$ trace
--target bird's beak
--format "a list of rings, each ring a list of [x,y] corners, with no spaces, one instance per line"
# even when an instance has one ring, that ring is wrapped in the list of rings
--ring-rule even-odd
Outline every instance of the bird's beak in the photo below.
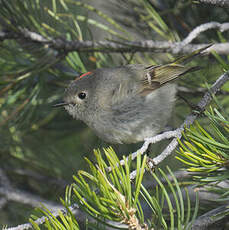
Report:
[[[65,106],[70,104],[66,102],[61,102],[59,103],[58,103],[52,106],[54,107],[56,107],[54,108]]]

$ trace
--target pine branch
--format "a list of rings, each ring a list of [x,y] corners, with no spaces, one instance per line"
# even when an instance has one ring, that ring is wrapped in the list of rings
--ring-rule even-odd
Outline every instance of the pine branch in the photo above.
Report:
[[[93,51],[97,51],[105,53],[108,52],[125,52],[134,53],[138,51],[145,52],[168,52],[174,54],[186,54],[191,52],[199,48],[208,45],[206,44],[189,44],[202,33],[207,30],[216,28],[222,32],[228,30],[228,23],[222,23],[212,22],[201,25],[193,30],[183,41],[176,43],[153,41],[152,40],[146,41],[119,42],[113,41],[100,41],[96,42],[90,41],[68,41],[62,38],[54,39],[50,37],[43,37],[38,33],[30,31],[26,29],[20,29],[18,33],[6,32],[0,32],[0,40],[4,41],[6,39],[19,39],[26,42],[33,42],[53,49],[59,51],[66,53],[74,51],[84,52]],[[179,129],[161,134],[147,140],[141,148],[144,152],[147,151],[148,145],[151,143],[155,143],[159,141],[173,137],[180,137],[181,131],[181,127]],[[219,54],[229,54],[229,43],[223,43],[221,44],[215,44],[210,48],[215,50]],[[31,224],[27,224],[12,228],[8,229],[26,229],[31,228]],[[45,218],[43,217],[39,219],[36,222],[40,224],[44,223]],[[200,2],[212,2],[215,0],[206,0],[200,0]],[[71,206],[70,209],[78,210],[78,207]],[[55,216],[60,216],[57,212],[52,214]],[[0,206],[2,200],[3,206],[5,201],[0,199]],[[225,1],[219,0],[215,2],[223,2]],[[8,189],[6,192],[8,193]],[[154,160],[153,163],[154,166]]]
[[[228,212],[229,210],[229,204],[225,204],[227,205],[223,205],[204,214],[198,217],[193,224],[190,224],[192,228],[190,229],[195,230],[206,230],[210,228],[208,227],[220,220],[223,219]]]
[[[42,203],[46,207],[51,210],[54,216],[59,216],[59,213],[60,209],[63,213],[67,213],[67,211],[60,205],[53,202],[48,201],[40,197],[21,190],[13,188],[10,182],[10,181],[2,169],[0,169],[0,192],[1,196],[3,196],[1,200],[0,201],[0,208],[6,204],[7,202],[12,201],[32,206],[33,207],[39,207]],[[25,223],[27,224],[18,225],[17,227],[13,227],[5,228],[5,230],[18,230],[29,229],[33,226],[29,223]],[[70,208],[74,213],[75,214],[80,215],[80,211],[78,210],[78,206],[74,205],[73,204]],[[43,224],[47,218],[46,217],[42,217],[34,221],[38,224]]]
[[[192,114],[187,117],[182,125],[178,130],[178,138],[180,139],[182,135],[181,133],[184,129],[184,127],[188,127],[198,118],[199,114],[201,114],[209,104],[212,100],[212,95],[215,95],[217,91],[219,91],[222,86],[229,80],[229,72],[226,72],[218,78],[216,82],[213,85],[208,92],[205,93],[203,97],[197,105],[199,109],[199,113]],[[163,161],[167,156],[171,155],[172,151],[177,147],[178,143],[177,138],[174,138],[172,141],[161,154],[153,159],[152,160],[153,164],[152,167],[156,166],[157,165]]]
[[[24,223],[26,224],[22,224],[15,227],[4,228],[4,230],[19,230],[32,229],[33,227],[31,223]],[[81,214],[82,213],[78,210],[78,206],[76,204],[69,207],[70,212],[71,210],[72,212],[72,213],[78,216],[80,216],[79,213]],[[54,217],[58,217],[60,214],[60,210],[65,216],[67,212],[67,210],[65,209],[57,209],[57,210],[52,212],[52,214]],[[47,219],[48,218],[44,216],[40,218],[39,218],[35,221],[34,222],[39,225],[40,225],[44,224]],[[84,217],[83,219],[85,219]]]
[[[204,44],[190,44],[193,40],[197,38],[200,34],[210,29],[217,29],[223,32],[229,30],[229,23],[208,22],[197,27],[192,31],[189,34],[183,41],[173,43],[165,41],[158,41],[148,40],[123,42],[117,41],[69,41],[63,38],[54,39],[50,37],[46,38],[39,34],[35,32],[30,31],[26,29],[19,28],[17,33],[8,32],[0,31],[0,40],[11,39],[22,39],[26,40],[30,42],[34,42],[43,45],[48,45],[50,48],[67,53],[72,51],[85,52],[101,52],[105,53],[110,52],[127,52],[131,53],[140,52],[166,52],[174,54],[187,54],[192,52],[197,49],[210,45],[206,43]],[[217,43],[206,50],[206,54],[209,54],[212,49],[219,54],[229,54],[229,43]]]
[[[178,145],[178,140],[176,139],[181,139],[182,135],[182,131],[183,132],[185,127],[189,127],[198,117],[205,109],[209,104],[212,100],[212,95],[215,95],[220,89],[229,79],[229,72],[226,72],[218,78],[209,91],[205,93],[203,97],[197,105],[199,109],[199,113],[193,113],[188,116],[187,117],[184,122],[179,128],[174,131],[171,132],[171,131],[163,133],[151,138],[148,138],[144,143],[142,147],[131,155],[132,159],[134,159],[139,153],[144,154],[147,150],[150,144],[155,143],[164,139],[168,139],[174,136],[175,137],[165,149],[161,154],[154,158],[149,160],[148,165],[152,170],[154,168],[166,158],[173,153],[173,152]],[[131,172],[131,179],[134,179],[136,175],[136,171]],[[120,163],[123,164],[123,162]]]

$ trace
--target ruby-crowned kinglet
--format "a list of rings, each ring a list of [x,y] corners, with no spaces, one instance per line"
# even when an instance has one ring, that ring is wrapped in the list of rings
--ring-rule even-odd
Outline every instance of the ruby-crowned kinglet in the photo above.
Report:
[[[92,71],[82,75],[72,82],[66,90],[66,94],[64,98],[64,102],[55,106],[62,106],[75,118],[83,121],[96,132],[98,136],[107,142],[114,143],[134,143],[142,141],[157,134],[162,131],[169,119],[174,105],[176,90],[176,85],[170,82],[183,74],[199,69],[199,67],[187,67],[182,64],[188,61],[208,47],[206,47],[193,52],[189,55],[182,57],[171,63],[164,65],[151,66],[147,67],[141,64],[132,64],[124,66],[112,68],[103,68]]]

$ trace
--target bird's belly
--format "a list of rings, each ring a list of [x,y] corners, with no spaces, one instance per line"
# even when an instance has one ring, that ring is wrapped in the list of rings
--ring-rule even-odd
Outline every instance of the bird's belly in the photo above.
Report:
[[[92,127],[96,132],[99,137],[110,143],[135,143],[143,141],[147,138],[154,136],[163,130],[169,119],[171,114],[173,105],[175,100],[175,86],[172,84],[168,84],[163,87],[159,88],[156,93],[154,91],[150,94],[145,97],[136,96],[125,100],[123,104],[118,104],[112,107],[112,109],[109,113],[107,112],[102,113],[104,116],[97,117],[96,122],[94,121]]]
[[[135,143],[143,141],[147,138],[151,137],[155,135],[159,132],[161,131],[161,127],[159,124],[155,124],[149,123],[147,124],[144,122],[136,124],[136,122],[132,123],[124,124],[120,124],[112,127],[110,126],[102,132],[99,131],[102,129],[95,129],[96,134],[102,139],[110,143],[117,143],[121,144],[125,143],[126,144]]]

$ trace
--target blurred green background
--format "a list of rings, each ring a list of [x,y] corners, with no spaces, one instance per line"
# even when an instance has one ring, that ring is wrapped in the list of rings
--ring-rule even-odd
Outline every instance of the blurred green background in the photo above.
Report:
[[[184,39],[196,26],[212,21],[216,21],[222,23],[228,20],[229,10],[217,7],[195,3],[191,1],[173,0],[130,0],[126,1],[116,0],[77,1],[71,0],[38,0],[34,1],[24,0],[0,0],[0,22],[1,30],[10,34],[11,39],[2,39],[0,49],[0,76],[0,167],[8,177],[13,188],[28,192],[48,200],[59,202],[59,197],[64,195],[64,187],[72,182],[72,175],[79,169],[85,169],[84,156],[93,159],[93,149],[102,148],[110,145],[96,137],[92,131],[81,122],[74,120],[62,109],[56,109],[51,106],[63,98],[65,86],[78,75],[90,70],[101,67],[110,67],[132,63],[162,64],[172,60],[177,57],[167,53],[137,52],[133,53],[91,52],[66,52],[62,50],[57,51],[45,45],[28,40],[21,36],[21,29],[26,29],[41,35],[46,38],[55,39],[104,41],[109,40],[122,41],[146,40],[178,42]],[[202,70],[182,77],[177,83],[195,92],[195,89],[201,87],[206,88],[206,82],[210,85],[222,74],[223,68],[219,61],[227,63],[228,59],[227,55],[216,58],[212,55],[202,57],[198,57],[190,64],[202,66]],[[29,206],[14,202],[8,202],[0,208],[0,225],[15,225],[26,222],[33,209]],[[181,99],[177,99],[175,110],[169,126],[177,128],[192,110]],[[225,42],[229,32],[222,33],[217,30],[210,30],[203,33],[195,39],[192,43],[216,43]],[[142,144],[133,145],[112,145],[120,156],[136,151]],[[217,97],[221,108],[228,112],[229,98],[221,95]],[[166,145],[166,141],[153,146],[151,153],[155,155],[159,154]],[[202,95],[193,93],[183,95],[194,104],[198,102]],[[173,159],[172,164],[177,166],[179,162]],[[228,91],[228,83],[223,89]],[[202,117],[202,123],[206,122]]]

